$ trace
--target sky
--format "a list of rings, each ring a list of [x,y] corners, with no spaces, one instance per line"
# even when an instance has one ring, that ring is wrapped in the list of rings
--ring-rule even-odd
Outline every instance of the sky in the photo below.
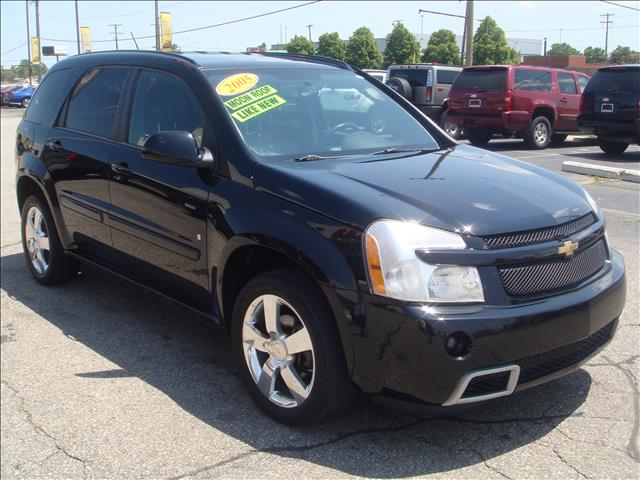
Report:
[[[177,31],[216,24],[304,4],[305,1],[192,1],[159,1],[159,11],[172,13],[173,41],[184,50],[242,51],[265,42],[269,45],[300,35],[308,36],[308,25],[312,23],[311,34],[314,41],[323,33],[336,31],[346,40],[355,29],[363,25],[368,26],[376,37],[384,37],[392,30],[392,22],[400,20],[411,32],[427,34],[441,28],[451,29],[457,34],[462,34],[464,20],[433,14],[418,15],[418,9],[424,9],[460,15],[465,14],[465,1],[322,1],[283,12],[237,23],[181,34]],[[587,46],[604,47],[605,33],[600,16],[605,13],[613,14],[609,32],[609,52],[619,44],[640,51],[640,12],[600,1],[475,1],[475,19],[490,15],[506,33],[506,37],[548,39],[548,44],[563,41],[582,51]],[[120,48],[136,48],[130,36],[151,38],[137,40],[140,49],[151,49],[155,46],[154,33],[154,1],[97,1],[79,0],[80,25],[91,27],[92,47],[94,51],[115,49],[111,24],[120,24]],[[40,24],[42,45],[66,45],[71,55],[77,53],[74,1],[41,0],[40,5]],[[0,4],[1,24],[0,61],[4,67],[27,58],[26,8],[24,0],[2,0]],[[35,36],[35,2],[29,2],[31,35]],[[614,1],[621,5],[640,9],[640,1]],[[48,66],[55,62],[55,57],[43,57]]]

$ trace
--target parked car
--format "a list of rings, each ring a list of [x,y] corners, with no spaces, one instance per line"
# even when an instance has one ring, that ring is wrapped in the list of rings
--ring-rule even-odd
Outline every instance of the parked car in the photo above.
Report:
[[[621,154],[633,143],[638,144],[640,140],[640,65],[619,65],[601,68],[596,72],[587,85],[581,100],[581,112],[578,118],[578,125],[582,131],[596,135],[601,149],[606,153]]]
[[[383,83],[384,83],[387,77],[387,70],[367,69],[362,70],[367,73],[374,78],[379,81]]]
[[[36,86],[25,86],[25,87],[8,92],[6,99],[6,103],[9,105],[19,106],[24,108],[28,105],[36,89]]]
[[[2,105],[7,105],[8,95],[13,92],[21,89],[25,87],[25,85],[19,84],[15,84],[7,86],[0,92],[1,99],[0,101]]]
[[[449,93],[449,101],[448,120],[465,129],[467,136],[473,145],[484,147],[495,134],[512,135],[523,139],[530,148],[539,149],[546,148],[550,142],[560,144],[565,140],[568,134],[579,131],[576,120],[579,112],[580,95],[589,78],[586,74],[553,68],[521,66],[475,66],[465,68],[455,81]]]
[[[409,64],[405,65],[391,65],[386,83],[397,92],[410,101],[429,117],[442,127],[455,139],[460,137],[461,131],[455,123],[448,122],[446,113],[448,108],[448,94],[451,87],[462,68],[433,64]]]
[[[296,423],[325,418],[344,409],[358,391],[416,404],[450,406],[501,397],[572,372],[611,340],[625,303],[624,259],[607,244],[603,215],[591,197],[576,183],[551,171],[453,141],[403,97],[343,62],[300,55],[131,52],[86,53],[57,62],[45,77],[18,126],[16,144],[17,196],[26,264],[35,281],[47,286],[75,278],[79,261],[115,272],[185,305],[227,331],[244,385],[257,404],[280,422]],[[344,92],[366,98],[368,109],[352,108]],[[340,101],[326,102],[332,88]]]

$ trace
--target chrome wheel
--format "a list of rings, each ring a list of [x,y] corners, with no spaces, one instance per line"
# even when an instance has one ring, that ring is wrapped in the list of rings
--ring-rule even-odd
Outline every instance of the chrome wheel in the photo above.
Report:
[[[549,133],[547,126],[544,122],[540,122],[535,125],[534,132],[534,141],[540,145],[544,144],[547,140]]]
[[[313,347],[309,333],[300,316],[289,303],[275,295],[262,295],[254,300],[249,306],[244,316],[242,330],[242,344],[245,360],[254,381],[264,396],[280,407],[290,408],[299,406],[308,398],[313,386],[315,368]]]
[[[445,129],[448,134],[452,137],[455,138],[460,132],[459,128],[457,124],[447,123],[445,123]]]
[[[45,219],[41,211],[36,206],[32,206],[28,211],[24,228],[25,232],[26,245],[29,257],[36,272],[41,275],[45,273],[49,266],[50,252],[49,234]]]

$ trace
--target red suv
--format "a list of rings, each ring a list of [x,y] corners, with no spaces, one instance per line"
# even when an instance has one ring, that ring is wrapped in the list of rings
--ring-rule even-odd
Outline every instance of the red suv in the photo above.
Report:
[[[544,149],[550,142],[561,143],[569,133],[579,131],[576,120],[579,113],[580,95],[589,80],[588,76],[580,73],[554,68],[506,65],[508,66],[477,66],[465,68],[456,79],[449,93],[447,121],[464,128],[471,143],[477,146],[485,146],[494,134],[507,134],[523,138],[531,148]]]

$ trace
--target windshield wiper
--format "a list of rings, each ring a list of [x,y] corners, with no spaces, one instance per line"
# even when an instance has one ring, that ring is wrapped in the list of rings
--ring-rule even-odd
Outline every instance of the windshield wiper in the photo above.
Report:
[[[434,152],[440,150],[440,148],[408,148],[396,147],[392,147],[376,152],[372,153],[372,155],[377,155],[397,153],[427,153]]]
[[[314,161],[330,159],[341,158],[350,156],[352,155],[344,155],[326,156],[322,156],[314,154],[309,154],[307,155],[293,159],[293,161],[298,162]]]

